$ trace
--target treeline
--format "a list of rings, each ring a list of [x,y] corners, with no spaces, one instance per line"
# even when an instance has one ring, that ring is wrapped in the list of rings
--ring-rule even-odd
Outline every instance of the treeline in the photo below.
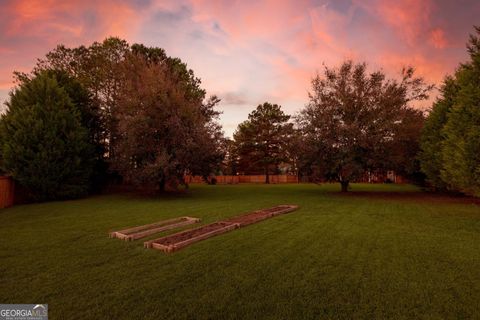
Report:
[[[108,183],[117,182],[157,191],[176,189],[185,183],[184,174],[199,175],[212,184],[214,174],[265,174],[267,184],[270,174],[289,173],[307,176],[313,181],[335,181],[340,183],[342,191],[347,191],[350,183],[368,174],[392,170],[412,180],[426,185],[437,190],[455,191],[480,196],[480,28],[468,43],[469,61],[460,65],[454,75],[446,78],[441,89],[441,93],[427,117],[415,107],[415,102],[427,99],[433,87],[414,74],[414,68],[404,68],[398,79],[388,78],[383,71],[369,72],[365,63],[345,62],[337,68],[326,67],[312,79],[307,103],[294,117],[284,113],[280,105],[267,102],[260,104],[236,130],[232,140],[224,138],[215,107],[220,101],[216,96],[208,97],[198,77],[179,59],[168,56],[163,49],[136,44],[130,45],[124,40],[113,38],[85,47],[70,48],[59,46],[40,59],[30,74],[16,73],[17,86],[11,93],[6,112],[0,120],[0,166],[5,173],[10,175],[37,200],[73,198],[97,191]]]
[[[414,76],[414,70],[410,68],[403,69],[400,80],[388,79],[382,71],[367,73],[365,64],[346,62],[338,68],[325,68],[323,74],[314,77],[307,105],[293,118],[285,114],[278,105],[267,103],[258,106],[249,116],[248,120],[240,124],[228,146],[222,173],[265,174],[267,184],[269,174],[290,173],[309,177],[310,181],[339,181],[343,191],[347,191],[350,182],[360,179],[369,173],[375,174],[392,170],[414,182],[437,191],[452,191],[480,197],[480,28],[476,28],[467,45],[470,60],[459,65],[454,75],[446,77],[441,88],[441,94],[426,117],[420,110],[414,108],[414,102],[427,99],[434,86],[426,84],[422,78]]]
[[[141,187],[163,190],[167,187],[174,188],[183,183],[184,172],[206,176],[223,160],[223,134],[217,120],[218,112],[213,109],[219,100],[214,96],[207,99],[205,90],[200,87],[200,80],[180,59],[167,56],[163,49],[136,44],[130,46],[126,41],[116,38],[109,38],[101,43],[94,43],[88,47],[68,48],[60,45],[40,60],[30,74],[16,73],[17,86],[11,93],[6,112],[0,122],[1,169],[12,177],[36,200],[63,199],[81,196],[100,188],[110,181],[118,180]]]
[[[234,135],[234,139],[228,143],[225,171],[229,174],[243,173],[250,174],[265,174],[267,184],[271,173],[292,173],[310,177],[311,181],[339,181],[343,191],[348,191],[349,183],[360,178],[365,174],[393,170],[413,180],[421,179],[420,167],[416,155],[419,150],[419,140],[424,120],[423,113],[412,106],[412,102],[426,99],[432,86],[425,83],[423,79],[415,76],[412,68],[403,69],[400,81],[388,79],[382,71],[368,73],[366,64],[356,64],[348,60],[338,68],[325,68],[323,74],[319,74],[313,79],[308,103],[293,119],[282,111],[280,106],[268,103],[261,104],[249,116],[247,120],[239,125]]]

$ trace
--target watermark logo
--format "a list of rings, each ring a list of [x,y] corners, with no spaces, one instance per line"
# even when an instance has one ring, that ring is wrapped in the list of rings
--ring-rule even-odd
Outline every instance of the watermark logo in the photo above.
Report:
[[[0,320],[48,320],[48,304],[0,304]]]

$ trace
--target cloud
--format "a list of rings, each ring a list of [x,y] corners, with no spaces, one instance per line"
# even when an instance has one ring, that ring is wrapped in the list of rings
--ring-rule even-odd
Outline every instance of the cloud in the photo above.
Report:
[[[248,103],[248,99],[245,94],[241,94],[234,92],[228,92],[224,93],[220,93],[218,94],[221,98],[224,103],[231,105],[244,105]]]
[[[445,33],[441,28],[434,28],[430,33],[430,43],[436,48],[442,49],[446,47],[447,47],[448,44]]]
[[[306,103],[311,77],[324,66],[336,66],[346,59],[367,62],[372,69],[382,69],[391,76],[397,76],[403,65],[413,65],[429,82],[438,83],[462,61],[466,59],[465,43],[480,13],[480,1],[465,0],[460,3],[447,0],[290,0],[229,1],[213,0],[138,0],[134,1],[94,0],[8,0],[3,2],[0,14],[0,82],[5,89],[11,81],[11,73],[14,69],[28,71],[37,59],[60,43],[75,46],[101,40],[109,35],[120,36],[131,42],[140,42],[153,46],[163,47],[169,55],[180,57],[202,80],[202,86],[211,94],[217,94],[221,98],[222,120],[229,135],[235,123],[241,122],[256,105],[265,101],[281,104],[289,113],[294,113]]]
[[[101,40],[110,35],[120,36],[127,39],[132,37],[140,20],[140,15],[143,11],[142,3],[107,0],[97,1],[89,0],[75,1],[53,0],[8,0],[2,2],[2,9],[0,13],[0,83],[12,82],[12,74],[13,70],[28,71],[33,67],[36,60],[60,43],[70,46],[77,46],[81,44],[88,44],[96,40]]]

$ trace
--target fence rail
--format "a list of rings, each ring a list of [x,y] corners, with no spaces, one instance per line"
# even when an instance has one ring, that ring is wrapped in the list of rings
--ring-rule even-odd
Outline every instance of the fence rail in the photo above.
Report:
[[[215,176],[216,182],[218,184],[228,184],[251,183],[265,183],[266,179],[266,175],[247,175],[229,176],[223,175],[221,176]],[[270,183],[274,184],[287,183],[298,183],[298,177],[294,175],[270,175],[269,178]],[[199,176],[186,176],[185,179],[186,183],[190,184],[201,183],[205,183],[204,179]]]

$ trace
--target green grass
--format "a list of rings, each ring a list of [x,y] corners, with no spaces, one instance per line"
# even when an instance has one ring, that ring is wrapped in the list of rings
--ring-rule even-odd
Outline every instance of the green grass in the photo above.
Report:
[[[49,303],[50,319],[212,319],[223,318],[264,319],[320,318],[325,319],[380,318],[411,319],[415,318],[450,319],[480,318],[480,206],[463,200],[438,197],[420,193],[415,187],[392,185],[353,185],[353,193],[347,196],[337,193],[338,185],[302,185],[285,185],[193,186],[188,194],[150,198],[128,195],[106,195],[80,200],[19,206],[0,211],[0,303]],[[170,255],[143,248],[142,241],[128,242],[107,238],[108,231],[184,215],[199,217],[206,223],[277,204],[297,204],[302,207],[298,211],[261,222],[193,245]]]

